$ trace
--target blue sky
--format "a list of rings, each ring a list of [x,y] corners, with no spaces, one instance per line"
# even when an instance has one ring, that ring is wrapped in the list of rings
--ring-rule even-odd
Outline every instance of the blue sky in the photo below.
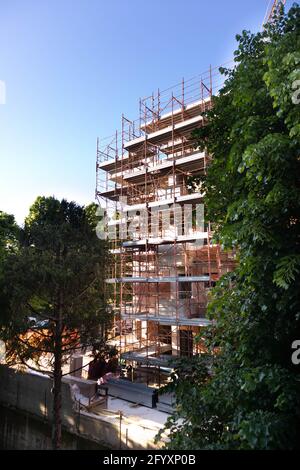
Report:
[[[181,80],[182,76],[188,78],[206,70],[210,64],[216,66],[230,60],[235,47],[235,34],[244,29],[258,30],[261,25],[269,0],[214,0],[152,0],[148,2],[132,0],[0,0],[0,79],[6,83],[6,105],[0,104],[0,155],[1,165],[0,194],[0,209],[14,214],[20,224],[37,195],[54,195],[85,204],[93,201],[95,186],[95,160],[96,138],[111,135],[120,124],[121,112],[132,118],[138,117],[138,98],[147,95],[159,87],[163,89]]]

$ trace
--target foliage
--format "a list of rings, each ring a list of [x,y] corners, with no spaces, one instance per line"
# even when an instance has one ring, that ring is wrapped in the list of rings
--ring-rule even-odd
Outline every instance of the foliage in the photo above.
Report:
[[[58,308],[62,308],[62,326],[64,342],[63,351],[67,357],[78,344],[80,336],[80,345],[85,346],[92,344],[99,336],[99,325],[109,323],[104,295],[103,268],[108,259],[105,244],[96,237],[93,224],[87,216],[85,208],[64,200],[59,201],[54,198],[37,197],[26,219],[19,251],[8,255],[5,267],[5,288],[10,297],[10,321],[3,332],[3,338],[10,339],[7,360],[23,362],[34,357],[37,367],[40,359],[44,359],[45,354],[53,352],[54,344],[53,330],[57,317]],[[23,336],[30,330],[35,338],[35,347],[30,346]],[[50,364],[54,357],[49,356]],[[70,331],[79,333],[70,335]]]
[[[4,273],[4,264],[10,254],[17,251],[19,242],[20,230],[18,226],[15,221],[14,216],[6,213],[0,210],[0,325],[5,323],[7,321],[8,305],[9,300],[7,295],[5,294],[4,289],[5,278]]]
[[[299,75],[300,25],[300,8],[295,4],[286,15],[281,13],[274,24],[261,33],[253,34],[245,31],[237,37],[238,47],[235,56],[236,64],[234,70],[222,70],[226,78],[225,83],[218,96],[214,97],[214,108],[205,115],[207,125],[195,132],[200,148],[206,148],[213,157],[205,179],[192,181],[193,185],[202,185],[206,193],[207,217],[214,222],[216,236],[226,248],[238,248],[239,264],[235,271],[223,277],[212,291],[208,315],[215,323],[204,333],[208,350],[214,357],[212,368],[201,357],[191,359],[187,370],[179,363],[169,389],[176,391],[178,406],[168,425],[171,430],[170,449],[300,449],[300,370],[291,362],[292,342],[300,337],[300,316],[299,281],[300,259],[299,243],[300,171],[299,157],[300,139],[300,106],[293,98],[295,78]]]
[[[0,210],[0,263],[2,262],[7,253],[12,251],[16,249],[18,244],[19,228],[16,223],[13,215],[8,214]]]
[[[61,381],[63,364],[74,351],[105,341],[107,328],[110,324],[110,315],[107,311],[104,284],[105,267],[108,262],[108,253],[105,243],[97,238],[95,230],[96,220],[96,206],[91,205],[86,208],[65,200],[59,201],[53,197],[38,197],[30,210],[20,237],[19,249],[8,254],[3,265],[4,281],[0,293],[6,300],[3,310],[7,312],[2,323],[1,336],[6,343],[6,363],[15,365],[19,364],[47,372],[51,371],[54,379],[54,447],[59,448],[61,440]]]

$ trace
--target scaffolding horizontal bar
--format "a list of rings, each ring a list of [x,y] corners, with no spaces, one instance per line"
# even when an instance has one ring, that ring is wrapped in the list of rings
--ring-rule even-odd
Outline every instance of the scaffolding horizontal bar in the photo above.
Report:
[[[171,136],[173,132],[179,131],[184,132],[182,131],[187,131],[194,128],[203,121],[203,117],[200,115],[194,117],[190,119],[185,120],[176,124],[168,126],[155,132],[150,133],[134,139],[124,144],[124,148],[127,150],[131,150],[136,147],[141,145],[143,142],[147,141],[153,143],[157,143],[162,140],[164,141]]]
[[[182,112],[190,111],[190,112],[194,110],[194,108],[201,107],[202,105],[211,101],[211,96],[207,97],[207,98],[195,101],[184,106],[180,106],[180,107],[174,110],[167,113],[162,114],[159,118],[159,122],[162,123],[166,119],[174,117],[174,116],[182,114]],[[149,120],[146,124],[141,124],[140,129],[144,129],[150,126],[153,122],[153,120]],[[195,111],[199,114],[198,110]]]
[[[153,356],[145,357],[137,352],[127,352],[121,354],[121,358],[126,360],[129,361],[139,362],[141,364],[148,365],[152,365],[158,367],[162,366],[166,369],[165,371],[166,373],[170,373],[172,369],[172,363],[173,365],[178,358],[175,356],[167,355]]]
[[[159,162],[147,166],[139,167],[135,168],[131,170],[121,171],[117,172],[111,171],[112,175],[110,179],[113,181],[115,177],[122,177],[124,181],[129,180],[138,180],[142,177],[147,173],[151,174],[152,173],[163,172],[173,168],[174,158],[169,158]],[[205,154],[204,152],[200,152],[176,159],[175,160],[175,168],[182,170],[182,168],[191,173],[194,171],[203,169]]]
[[[165,237],[149,238],[138,240],[134,240],[123,242],[122,246],[126,248],[137,246],[143,246],[147,244],[150,245],[154,245],[169,244],[176,241],[177,243],[192,242],[199,240],[206,240],[208,237],[208,232],[196,232],[190,235],[184,235],[175,237]]]
[[[164,283],[183,282],[207,282],[210,280],[210,276],[205,275],[201,276],[176,276],[154,277],[126,277],[114,278],[106,279],[106,283],[112,284],[117,283],[161,283],[166,282]]]
[[[156,343],[155,344],[151,344],[148,346],[141,347],[135,350],[135,353],[138,353],[140,358],[150,356],[155,356],[159,348],[160,353],[165,353],[171,351],[172,351],[172,344]]]
[[[148,173],[155,172],[159,170],[167,169],[173,166],[173,162],[175,161],[175,167],[180,169],[189,163],[200,162],[205,158],[205,153],[194,150],[193,152],[185,156],[175,157],[171,154],[164,158],[154,163],[149,163],[147,167]],[[144,174],[147,169],[142,169],[144,165],[139,165],[135,168],[130,170],[128,168],[126,171],[126,164],[129,165],[129,157],[126,155],[120,158],[116,159],[112,159],[101,162],[98,163],[98,168],[108,172],[114,175],[123,175],[127,179],[136,175]]]
[[[133,211],[142,209],[147,207],[150,208],[168,205],[184,203],[195,203],[203,200],[204,194],[197,192],[192,192],[194,193],[179,196],[175,196],[167,198],[163,198],[159,200],[146,203],[142,203],[131,205],[124,205],[122,208],[123,212],[128,211]]]
[[[146,315],[141,314],[141,315],[137,314],[129,315],[122,313],[121,315],[122,319],[135,320],[152,321],[163,325],[186,326],[207,326],[213,323],[212,321],[206,318],[194,318],[176,317],[176,315],[169,317],[161,315],[154,315],[150,314]]]
[[[161,206],[178,203],[179,204],[189,202],[203,202],[204,194],[197,192],[192,192],[194,193],[179,196],[175,196],[167,198],[162,198],[158,200],[147,203],[143,203],[128,205],[124,205],[122,208],[123,212],[126,211],[132,211],[142,209],[146,207],[156,207]],[[119,187],[105,191],[98,191],[96,196],[109,199],[113,201],[118,201],[120,195],[126,196],[128,188],[127,186],[122,187],[124,188]]]

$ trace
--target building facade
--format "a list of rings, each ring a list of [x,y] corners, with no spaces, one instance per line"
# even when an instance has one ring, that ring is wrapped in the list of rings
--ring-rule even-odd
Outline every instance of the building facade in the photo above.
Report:
[[[153,385],[162,385],[169,372],[174,358],[202,353],[201,332],[210,322],[205,316],[209,291],[222,274],[233,269],[235,262],[233,254],[222,251],[220,246],[212,242],[212,224],[204,220],[204,195],[201,191],[201,177],[205,176],[209,158],[206,152],[199,151],[192,132],[206,123],[202,114],[212,106],[213,86],[219,76],[217,71],[210,69],[207,73],[162,92],[158,92],[140,101],[139,120],[131,121],[123,116],[121,130],[106,142],[97,144],[97,198],[110,216],[108,233],[114,262],[107,276],[107,284],[115,317],[115,337],[123,363],[132,365],[135,378]],[[198,185],[190,183],[196,178]]]

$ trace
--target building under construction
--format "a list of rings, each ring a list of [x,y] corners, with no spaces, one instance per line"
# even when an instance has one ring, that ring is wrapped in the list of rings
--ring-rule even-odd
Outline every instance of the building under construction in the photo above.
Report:
[[[140,99],[138,120],[132,121],[122,116],[122,129],[106,141],[97,141],[97,183],[96,194],[101,206],[105,208],[110,217],[108,230],[113,263],[107,276],[107,284],[113,310],[115,314],[114,341],[118,343],[121,361],[125,365],[130,365],[135,380],[158,386],[164,382],[170,371],[174,357],[188,356],[202,352],[201,332],[209,323],[206,312],[209,291],[222,274],[233,269],[235,261],[232,253],[223,252],[220,247],[212,242],[212,225],[204,221],[203,214],[204,195],[201,191],[201,183],[196,186],[190,183],[195,176],[200,182],[209,162],[209,155],[198,150],[192,131],[206,124],[202,114],[212,106],[212,96],[219,88],[221,78],[217,69],[210,69],[207,73],[179,84],[163,92],[158,91],[145,99]]]

